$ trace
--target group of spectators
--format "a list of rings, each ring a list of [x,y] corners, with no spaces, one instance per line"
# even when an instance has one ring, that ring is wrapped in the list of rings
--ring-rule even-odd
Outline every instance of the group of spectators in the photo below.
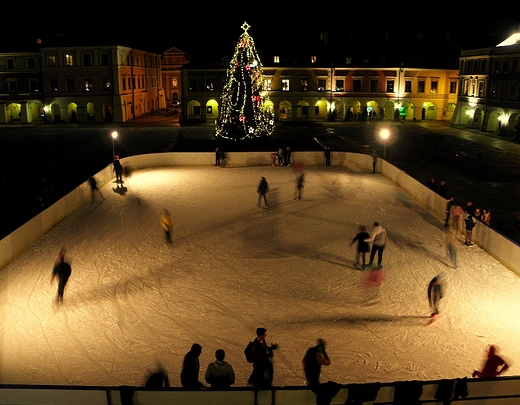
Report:
[[[490,210],[477,205],[474,205],[472,201],[467,201],[465,206],[461,206],[460,202],[456,201],[454,197],[448,197],[448,190],[446,182],[442,180],[439,185],[433,177],[426,184],[427,187],[447,200],[445,227],[454,226],[458,231],[458,224],[462,214],[464,214],[462,218],[465,220],[470,217],[483,223],[489,226],[491,218],[490,215]]]

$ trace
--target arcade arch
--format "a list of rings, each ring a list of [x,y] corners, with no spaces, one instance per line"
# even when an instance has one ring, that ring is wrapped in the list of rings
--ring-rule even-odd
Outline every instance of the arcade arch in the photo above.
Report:
[[[213,99],[210,99],[206,104],[206,121],[209,122],[216,122],[218,118],[219,114],[219,106],[217,101]]]

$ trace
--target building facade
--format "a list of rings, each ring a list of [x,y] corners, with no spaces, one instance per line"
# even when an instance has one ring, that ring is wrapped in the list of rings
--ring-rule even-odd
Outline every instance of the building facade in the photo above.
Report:
[[[310,62],[308,67],[281,66],[271,65],[263,67],[264,88],[267,93],[277,121],[320,121],[331,120],[340,121],[382,119],[387,120],[399,119],[403,120],[451,120],[457,101],[457,70],[449,69],[431,69],[392,67],[362,67],[347,66],[339,68],[327,67],[313,67]],[[189,121],[214,122],[219,116],[220,95],[226,79],[227,67],[224,63],[220,66],[203,67],[187,65],[183,70],[183,119]]]
[[[122,46],[96,46],[74,47],[59,46],[61,47],[41,47],[33,52],[0,53],[0,123],[63,122],[123,122],[166,107],[166,103],[161,84],[161,55]]]
[[[516,34],[494,47],[461,51],[459,74],[459,85],[460,89],[456,111],[452,120],[452,124],[463,125],[469,128],[479,129],[484,132],[493,132],[504,136],[517,135],[520,128],[520,34]]]

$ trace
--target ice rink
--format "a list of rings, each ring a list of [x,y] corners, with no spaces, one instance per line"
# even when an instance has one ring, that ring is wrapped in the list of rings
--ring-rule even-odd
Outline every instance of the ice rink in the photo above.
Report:
[[[318,337],[326,339],[332,364],[322,370],[322,381],[333,380],[344,384],[357,382],[448,379],[469,376],[475,368],[480,368],[489,344],[495,344],[512,366],[506,375],[516,375],[520,351],[518,340],[520,333],[520,278],[477,246],[467,247],[459,236],[458,269],[451,266],[444,247],[444,225],[404,191],[380,175],[349,167],[306,167],[302,200],[295,199],[295,178],[301,172],[291,167],[176,167],[135,172],[125,182],[126,191],[117,190],[112,182],[103,187],[93,203],[86,203],[35,242],[0,272],[2,322],[0,384],[44,384],[101,386],[144,385],[145,376],[158,361],[167,369],[172,386],[180,386],[179,374],[184,355],[195,342],[202,345],[200,380],[218,348],[223,348],[236,373],[236,386],[244,386],[251,371],[242,351],[259,326],[267,328],[268,343],[280,343],[274,357],[275,385],[304,385],[301,358]],[[348,247],[362,223],[371,231],[373,222],[378,220],[388,233],[380,287],[366,282],[370,272],[354,269],[355,246]],[[51,282],[52,267],[63,245],[73,269],[62,305],[56,303],[57,282]],[[428,281],[443,272],[446,286],[439,320],[429,327]],[[173,244],[167,244],[158,218],[165,207],[173,218]],[[263,175],[269,183],[268,208],[257,206],[257,184]]]

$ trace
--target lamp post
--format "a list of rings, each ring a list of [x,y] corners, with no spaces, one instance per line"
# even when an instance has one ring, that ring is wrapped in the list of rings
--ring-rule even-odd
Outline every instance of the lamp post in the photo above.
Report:
[[[117,131],[113,131],[111,134],[112,138],[112,142],[113,150],[112,160],[116,159],[115,158],[115,141],[118,136],[118,132]]]
[[[387,141],[390,136],[390,132],[389,130],[385,128],[380,131],[379,135],[383,142],[384,150],[383,155],[383,159],[386,160],[386,145]]]

